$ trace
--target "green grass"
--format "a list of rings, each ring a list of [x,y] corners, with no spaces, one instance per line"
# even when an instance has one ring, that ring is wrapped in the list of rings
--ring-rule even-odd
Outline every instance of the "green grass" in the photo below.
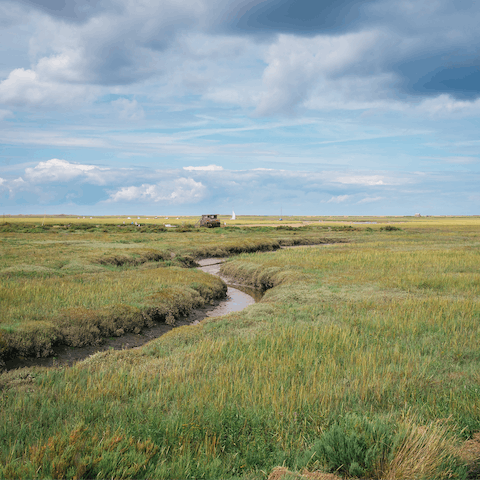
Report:
[[[479,222],[466,219],[416,219],[401,225],[402,230],[381,230],[379,225],[362,226],[350,232],[312,228],[302,231],[255,231],[183,232],[174,248],[169,232],[155,247],[159,251],[192,256],[201,249],[232,251],[240,246],[293,242],[296,237],[346,239],[349,243],[239,255],[222,266],[225,272],[245,282],[269,288],[261,302],[239,312],[173,331],[137,350],[101,352],[70,368],[48,369],[36,368],[2,374],[0,405],[0,476],[9,478],[265,478],[279,464],[294,472],[317,469],[346,477],[396,479],[478,478],[480,442],[466,455],[465,441],[480,433],[480,372]],[[127,245],[130,256],[140,255],[139,247],[97,237],[106,247],[77,251],[78,262],[101,270],[87,273],[93,278],[106,278],[167,271],[192,272],[178,267],[151,268],[148,262],[115,267],[83,260],[111,256]],[[37,237],[21,238],[12,234],[8,269],[15,264],[15,242],[42,241]],[[54,278],[34,276],[40,285]],[[56,281],[67,281],[71,277],[58,275]],[[147,282],[137,289],[149,288]]]

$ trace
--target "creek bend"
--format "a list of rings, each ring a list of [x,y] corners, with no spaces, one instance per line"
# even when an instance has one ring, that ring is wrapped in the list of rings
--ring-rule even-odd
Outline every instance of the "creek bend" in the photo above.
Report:
[[[100,345],[94,345],[82,347],[72,347],[60,345],[53,348],[54,352],[52,356],[39,358],[31,357],[27,358],[19,357],[11,359],[5,361],[7,371],[20,368],[36,366],[51,367],[66,365],[70,365],[89,357],[95,353],[112,349],[117,350],[137,348],[177,327],[198,324],[202,319],[217,317],[241,310],[261,299],[263,292],[247,286],[231,284],[229,279],[220,275],[220,266],[227,259],[223,258],[206,258],[198,261],[198,269],[221,278],[227,285],[227,296],[223,299],[193,310],[188,317],[181,317],[175,321],[175,327],[162,323],[157,323],[153,326],[142,330],[139,334],[127,333],[119,337],[108,338]]]

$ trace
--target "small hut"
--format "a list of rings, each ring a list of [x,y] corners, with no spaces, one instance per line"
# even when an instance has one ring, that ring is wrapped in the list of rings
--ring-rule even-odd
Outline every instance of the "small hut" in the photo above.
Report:
[[[212,228],[219,227],[222,225],[217,217],[217,214],[208,214],[206,215],[202,215],[202,217],[199,222],[199,226],[201,227]]]

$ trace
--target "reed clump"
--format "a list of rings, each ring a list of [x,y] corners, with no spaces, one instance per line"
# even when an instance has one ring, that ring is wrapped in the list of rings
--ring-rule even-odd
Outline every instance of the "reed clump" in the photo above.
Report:
[[[425,426],[409,421],[403,425],[403,430],[388,461],[378,473],[386,480],[394,480],[424,478],[451,478],[457,475],[467,476],[467,465],[459,470],[458,466],[460,462],[456,448],[458,442],[453,439],[450,430],[445,422],[437,421]]]

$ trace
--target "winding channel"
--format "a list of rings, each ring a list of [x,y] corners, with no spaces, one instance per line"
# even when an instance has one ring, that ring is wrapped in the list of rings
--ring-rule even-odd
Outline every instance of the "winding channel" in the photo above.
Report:
[[[139,347],[179,326],[193,325],[208,317],[217,317],[241,310],[261,299],[263,293],[259,290],[244,286],[231,283],[229,279],[220,275],[220,266],[227,259],[223,258],[209,258],[198,261],[198,269],[221,278],[228,286],[226,298],[209,305],[193,310],[188,317],[177,319],[174,327],[159,323],[149,328],[144,328],[140,334],[128,333],[120,337],[108,338],[103,344],[83,347],[70,347],[63,345],[54,347],[54,356],[39,358],[16,358],[5,361],[7,370],[36,366],[51,367],[66,365],[71,365],[88,357],[95,353],[112,349],[117,350],[134,348]]]

